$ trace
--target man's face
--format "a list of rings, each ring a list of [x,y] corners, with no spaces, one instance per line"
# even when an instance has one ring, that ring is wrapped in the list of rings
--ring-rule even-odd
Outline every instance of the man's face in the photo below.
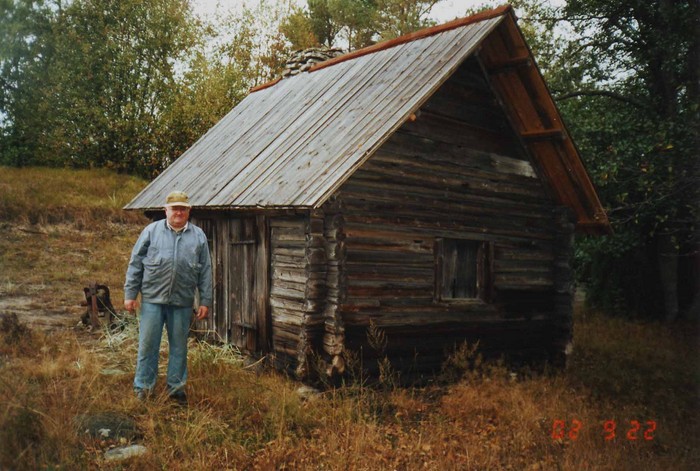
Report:
[[[182,228],[187,223],[189,216],[190,208],[183,206],[169,206],[165,208],[167,221],[173,228],[178,229]]]

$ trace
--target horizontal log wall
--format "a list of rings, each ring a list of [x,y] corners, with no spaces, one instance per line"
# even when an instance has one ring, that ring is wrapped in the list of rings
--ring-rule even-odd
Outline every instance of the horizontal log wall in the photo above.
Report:
[[[309,215],[305,222],[304,230],[306,235],[304,268],[305,278],[305,300],[300,341],[298,346],[299,352],[296,374],[300,377],[308,377],[315,374],[316,355],[320,352],[324,333],[324,314],[327,297],[327,248],[324,236],[324,220],[323,213],[319,212]]]
[[[530,356],[560,347],[569,327],[570,311],[566,311],[566,287],[554,277],[565,279],[568,273],[566,241],[572,230],[555,213],[555,207],[516,138],[488,86],[475,59],[467,61],[423,107],[415,120],[405,123],[335,194],[344,207],[344,267],[347,278],[342,313],[346,349],[363,350],[366,356],[386,353],[405,369],[411,366],[419,370],[439,368],[445,350],[465,339],[480,339],[483,350]],[[491,302],[436,302],[435,297],[435,240],[439,237],[493,242],[495,299]],[[389,338],[386,352],[373,352],[367,341],[367,328],[372,320]]]
[[[346,285],[347,272],[344,263],[346,257],[345,246],[344,221],[341,208],[336,200],[332,200],[324,208],[323,238],[325,245],[327,259],[326,286],[326,300],[323,315],[324,327],[320,351],[325,362],[325,374],[330,377],[345,372],[345,362],[343,356],[345,340],[344,336],[345,328],[339,308],[344,301],[347,292]]]
[[[303,324],[307,307],[307,263],[307,239],[306,234],[308,218],[302,217],[283,218],[274,217],[269,220],[271,269],[270,284],[270,301],[272,336],[272,351],[279,367],[290,370],[300,367],[303,350],[299,348],[305,336]]]

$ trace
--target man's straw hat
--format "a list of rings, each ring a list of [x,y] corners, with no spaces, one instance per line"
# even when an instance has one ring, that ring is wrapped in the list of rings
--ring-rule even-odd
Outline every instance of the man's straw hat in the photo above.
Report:
[[[175,206],[186,207],[191,207],[188,196],[185,192],[179,191],[172,191],[166,198],[166,202],[165,207],[171,207]]]

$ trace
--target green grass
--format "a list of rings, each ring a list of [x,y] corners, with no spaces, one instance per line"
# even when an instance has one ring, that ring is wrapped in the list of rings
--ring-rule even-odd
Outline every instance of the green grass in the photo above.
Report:
[[[120,210],[148,183],[141,179],[118,174],[107,170],[79,170],[44,168],[16,168],[0,166],[0,221],[22,222],[32,224],[51,224],[65,222],[73,222],[85,227],[91,226],[95,221],[128,222],[137,222],[138,214]]]
[[[577,312],[575,319],[575,352],[565,372],[513,376],[501,365],[482,365],[450,385],[421,388],[368,388],[358,383],[322,392],[310,400],[302,400],[295,392],[299,384],[274,371],[257,372],[245,366],[235,350],[190,341],[188,392],[191,406],[185,410],[170,405],[159,389],[157,398],[142,405],[131,393],[136,347],[136,319],[126,316],[123,332],[99,335],[70,329],[46,332],[16,323],[7,316],[0,324],[0,469],[349,469],[676,470],[700,469],[699,380],[698,329],[690,324],[671,326],[611,319],[592,312]],[[24,295],[36,300],[36,310],[72,309],[82,297],[82,287],[91,279],[110,285],[115,306],[121,305],[121,286],[130,249],[145,221],[120,216],[118,209],[131,195],[112,205],[109,189],[98,198],[81,192],[75,182],[90,180],[93,188],[119,188],[133,183],[132,194],[144,183],[106,172],[79,172],[27,169],[2,178],[2,186],[15,196],[23,192],[14,188],[45,177],[44,183],[31,192],[9,204],[0,192],[0,208],[30,208],[60,185],[51,179],[71,182],[71,207],[37,217],[37,225],[21,215],[4,219],[0,244],[0,300]],[[116,465],[103,462],[103,451],[120,443],[91,439],[77,429],[75,419],[85,413],[113,411],[135,418],[149,454]],[[628,440],[625,434],[633,421],[658,423],[653,440]],[[555,419],[567,422],[567,437],[556,441],[551,436]],[[616,440],[605,441],[604,422],[616,421]],[[574,419],[582,424],[580,433],[568,436]],[[83,218],[93,210],[105,217],[92,221]],[[453,365],[464,364],[469,358],[454,358]],[[465,349],[459,356],[474,355]]]

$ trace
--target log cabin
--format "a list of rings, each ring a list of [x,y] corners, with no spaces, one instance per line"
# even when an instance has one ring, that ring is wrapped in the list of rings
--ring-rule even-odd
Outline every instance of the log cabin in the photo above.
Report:
[[[208,235],[214,264],[215,298],[210,317],[198,326],[219,341],[234,344],[243,351],[273,357],[275,364],[302,377],[343,375],[352,357],[370,368],[377,358],[388,358],[399,373],[426,374],[438,370],[447,353],[463,342],[478,342],[482,352],[517,359],[541,359],[562,364],[572,337],[572,242],[575,231],[602,235],[611,229],[583,163],[508,5],[329,59],[295,75],[256,88],[126,206],[157,218],[166,195],[174,189],[186,191],[193,205],[191,217]],[[371,334],[383,338],[379,347]]]

